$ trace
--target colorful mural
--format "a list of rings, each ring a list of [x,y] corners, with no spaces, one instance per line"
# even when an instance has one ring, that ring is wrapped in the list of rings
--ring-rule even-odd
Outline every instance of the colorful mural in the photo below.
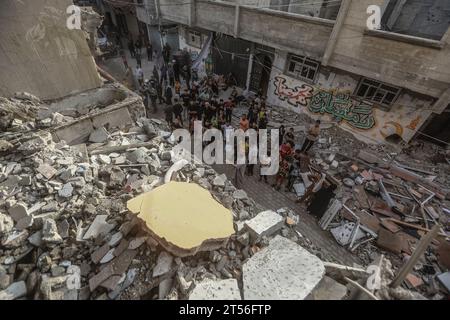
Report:
[[[338,122],[345,121],[350,125],[356,128],[363,129],[371,129],[375,124],[375,120],[372,114],[372,107],[367,104],[353,100],[348,93],[338,92],[340,91],[330,92],[316,89],[310,85],[304,84],[290,88],[287,84],[287,79],[277,75],[274,79],[275,92],[274,93],[281,101],[285,101],[291,105],[297,107],[308,107],[310,112],[323,114],[326,113],[330,115]]]
[[[293,106],[299,107],[303,107],[307,106],[309,98],[311,98],[313,94],[314,88],[306,84],[299,85],[293,88],[289,88],[286,84],[287,80],[280,76],[276,76],[274,82],[275,90],[274,94],[281,100],[286,102]]]
[[[322,87],[314,87],[291,77],[273,72],[268,102],[272,104],[291,108],[297,112],[307,114],[311,116],[320,115],[338,123],[342,128],[351,132],[363,140],[377,141],[381,142],[391,135],[396,134],[405,141],[409,141],[431,113],[431,102],[421,100],[407,94],[401,95],[393,106],[388,110],[374,107],[351,96],[351,92],[356,88],[357,81],[351,86],[340,89],[338,84],[341,79],[338,75],[330,82],[322,81]]]
[[[351,126],[360,129],[369,129],[375,126],[375,119],[372,110],[372,106],[352,99],[348,94],[342,93],[338,93],[334,95],[332,93],[324,91],[317,91],[312,98],[308,106],[309,111],[313,113],[318,113],[322,114],[326,113],[332,116],[337,122],[346,121]]]

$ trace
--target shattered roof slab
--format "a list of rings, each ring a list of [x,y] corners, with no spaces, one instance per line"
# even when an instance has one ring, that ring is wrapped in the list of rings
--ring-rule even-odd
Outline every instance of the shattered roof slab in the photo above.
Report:
[[[158,241],[167,250],[178,256],[189,256],[201,251],[213,250],[221,247],[226,240],[234,233],[233,218],[231,211],[220,204],[213,198],[209,192],[196,184],[177,182],[170,182],[150,192],[141,195],[127,202],[128,209],[144,221],[147,229]]]

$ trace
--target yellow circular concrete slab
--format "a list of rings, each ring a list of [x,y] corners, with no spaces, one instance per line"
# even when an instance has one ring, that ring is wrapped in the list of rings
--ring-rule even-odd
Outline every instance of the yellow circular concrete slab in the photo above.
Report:
[[[128,210],[134,213],[138,213],[138,217],[144,221],[149,229],[159,237],[180,248],[188,250],[199,246],[206,240],[225,239],[234,234],[233,219],[232,213],[213,198],[210,192],[196,184],[192,183],[176,182],[170,182],[150,192],[141,195],[127,202]]]

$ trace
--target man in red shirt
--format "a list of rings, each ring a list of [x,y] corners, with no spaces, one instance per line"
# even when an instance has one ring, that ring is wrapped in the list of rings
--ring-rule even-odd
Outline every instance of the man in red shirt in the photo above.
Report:
[[[280,155],[282,159],[285,159],[293,154],[294,146],[294,145],[290,140],[289,142],[282,144],[280,148]]]

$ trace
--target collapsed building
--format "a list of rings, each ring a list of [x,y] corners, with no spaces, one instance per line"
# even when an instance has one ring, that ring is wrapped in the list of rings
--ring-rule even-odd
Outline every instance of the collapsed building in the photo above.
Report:
[[[356,155],[354,140],[336,145],[336,127],[329,127],[319,144],[324,147],[311,162],[306,171],[325,173],[329,183],[337,186],[337,191],[322,212],[316,212],[320,226],[331,233],[338,243],[361,257],[361,264],[350,266],[329,257],[296,228],[302,221],[302,215],[289,208],[265,209],[211,166],[186,162],[173,152],[175,142],[162,120],[149,118],[139,96],[117,83],[103,71],[98,75],[92,57],[88,57],[89,71],[96,75],[92,84],[79,77],[69,93],[55,85],[49,93],[31,85],[10,86],[0,99],[1,127],[0,146],[0,299],[95,300],[115,299],[362,299],[441,299],[448,295],[448,226],[448,179],[443,172],[449,168],[445,162],[436,167],[436,172],[418,168],[404,161],[393,162],[393,152],[385,153],[385,161],[364,151]],[[272,127],[302,119],[285,111],[271,110]],[[376,266],[377,286],[370,285],[370,265]],[[296,189],[300,195],[309,182],[305,179]]]
[[[276,212],[261,207],[242,190],[237,190],[224,174],[220,175],[210,166],[190,163],[173,152],[175,142],[165,124],[160,120],[146,118],[142,101],[120,85],[110,83],[88,95],[74,96],[48,104],[29,94],[17,94],[15,98],[1,99],[1,110],[12,118],[1,135],[0,182],[0,233],[1,299],[294,299],[405,299],[444,298],[448,271],[448,203],[446,190],[398,165],[387,164],[364,151],[355,159],[327,153],[313,160],[309,169],[326,173],[329,182],[340,185],[338,195],[318,217],[318,223],[332,233],[338,243],[359,255],[359,249],[377,247],[376,260],[366,259],[358,266],[346,266],[324,255],[316,254],[321,250],[296,229],[303,217],[289,208],[281,208]],[[413,268],[401,280],[402,286],[390,286],[409,257],[415,257]],[[378,288],[367,285],[371,272],[368,265],[377,265],[380,282]],[[433,233],[425,247],[420,245],[432,228]],[[409,210],[415,204],[416,209],[411,215]],[[416,252],[420,247],[425,256]]]

